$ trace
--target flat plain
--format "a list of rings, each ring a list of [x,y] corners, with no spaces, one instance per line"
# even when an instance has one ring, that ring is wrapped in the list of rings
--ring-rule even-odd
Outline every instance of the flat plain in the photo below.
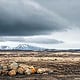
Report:
[[[32,74],[27,76],[23,75],[17,75],[13,77],[5,76],[0,76],[0,80],[80,80],[80,52],[50,52],[44,51],[40,52],[36,51],[0,51],[0,63],[4,63],[8,62],[15,61],[18,63],[26,63],[24,64],[35,66],[37,68],[48,68],[52,70],[53,71],[52,73],[44,74]]]

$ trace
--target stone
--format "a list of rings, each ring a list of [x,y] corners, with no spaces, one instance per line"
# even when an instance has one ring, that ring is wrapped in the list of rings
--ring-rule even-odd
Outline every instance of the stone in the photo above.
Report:
[[[25,64],[19,64],[19,67],[22,67],[24,69],[29,68],[29,66]]]
[[[25,72],[24,68],[20,67],[17,69],[17,72],[20,74],[24,74],[24,70]]]
[[[0,69],[1,68],[4,70],[8,70],[8,65],[6,64],[1,64],[1,65]]]
[[[5,65],[1,68],[4,70],[8,70],[8,67],[9,66]]]
[[[37,68],[37,73],[41,74],[44,73],[49,72],[49,69],[47,68],[39,68],[38,70]]]
[[[40,69],[37,69],[37,73],[40,74],[42,74],[44,72],[42,68],[38,68]]]
[[[18,67],[18,63],[14,62],[8,65],[8,69],[10,70],[14,69],[15,71]]]
[[[16,71],[14,70],[12,70],[8,72],[8,75],[11,76],[11,77],[16,75]]]
[[[8,74],[8,71],[4,70],[2,70],[1,72],[1,76],[2,74],[3,76]]]
[[[42,74],[48,75],[48,73],[46,72]]]
[[[37,70],[32,66],[30,66],[29,69],[30,69],[32,74],[36,73]]]
[[[53,74],[54,71],[53,70],[49,70],[48,74],[49,72],[49,74]]]
[[[7,64],[2,63],[0,66],[0,74],[3,75],[7,75],[8,71],[8,67]]]
[[[28,68],[26,68],[25,73],[24,71],[25,75],[30,75],[32,73],[30,69]]]

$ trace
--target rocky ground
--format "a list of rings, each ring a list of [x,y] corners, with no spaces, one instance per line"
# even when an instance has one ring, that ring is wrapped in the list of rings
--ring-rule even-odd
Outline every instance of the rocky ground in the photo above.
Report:
[[[48,72],[40,73],[41,74],[37,73],[32,74],[28,75],[22,74],[17,74],[14,76],[9,76],[9,74],[7,75],[0,75],[0,80],[80,80],[80,53],[78,52],[73,53],[75,52],[45,52],[47,51],[43,52],[34,52],[18,51],[1,51],[0,54],[0,64],[7,63],[12,63],[14,61],[19,64],[26,64],[24,65],[34,66],[36,70],[37,69],[43,68],[47,68],[51,71]]]

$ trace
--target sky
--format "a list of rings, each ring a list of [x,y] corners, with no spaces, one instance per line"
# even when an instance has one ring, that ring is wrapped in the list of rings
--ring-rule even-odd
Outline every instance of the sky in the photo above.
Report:
[[[0,0],[0,45],[7,45],[14,46],[20,43],[24,43],[37,46],[39,47],[39,46],[41,47],[55,49],[79,49],[80,47],[80,35],[79,37],[80,31],[80,0]]]

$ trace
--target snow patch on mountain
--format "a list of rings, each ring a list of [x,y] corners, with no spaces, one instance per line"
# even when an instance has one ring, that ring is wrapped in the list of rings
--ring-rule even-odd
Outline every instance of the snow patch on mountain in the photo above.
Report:
[[[30,45],[26,44],[17,44],[17,46],[12,47],[9,45],[7,45],[3,44],[5,45],[0,45],[0,50],[26,50],[39,51],[43,51],[45,49],[43,48],[42,48]]]

